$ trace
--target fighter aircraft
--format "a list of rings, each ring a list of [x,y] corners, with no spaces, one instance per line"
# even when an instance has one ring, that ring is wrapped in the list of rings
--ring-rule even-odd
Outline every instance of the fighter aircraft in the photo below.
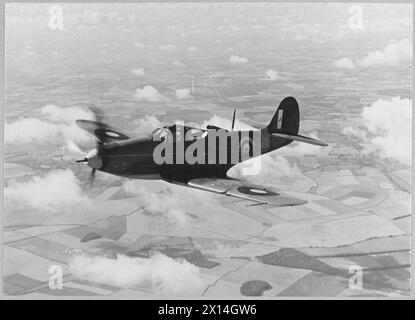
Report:
[[[227,175],[230,168],[237,164],[251,158],[265,154],[283,147],[295,141],[322,146],[328,145],[312,138],[298,134],[300,118],[299,107],[295,97],[286,97],[281,102],[269,125],[262,129],[234,131],[235,115],[234,111],[231,130],[210,125],[205,130],[188,126],[180,126],[176,124],[159,128],[144,138],[131,138],[117,129],[101,122],[86,120],[77,120],[76,124],[87,132],[97,140],[96,148],[92,150],[81,160],[76,162],[83,162],[92,168],[91,177],[95,174],[96,170],[123,177],[141,179],[158,179],[177,184],[252,201],[257,205],[266,204],[277,206],[289,206],[305,204],[307,201],[284,194],[273,188],[268,188],[251,184],[246,181],[238,180]],[[155,155],[158,151],[164,161],[167,157],[170,161],[161,162]],[[199,161],[186,161],[184,153]],[[225,140],[220,141],[220,137],[225,136]],[[172,143],[169,150],[168,142]]]

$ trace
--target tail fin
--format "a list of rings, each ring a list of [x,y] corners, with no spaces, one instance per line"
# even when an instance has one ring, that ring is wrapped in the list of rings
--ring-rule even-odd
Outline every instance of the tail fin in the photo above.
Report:
[[[268,131],[272,136],[287,139],[293,141],[297,141],[310,144],[322,146],[327,146],[327,144],[318,140],[298,134],[300,117],[299,114],[299,106],[295,98],[291,97],[287,97],[282,100],[273,118],[267,128]]]
[[[299,107],[297,102],[295,98],[291,97],[287,97],[282,100],[275,114],[267,128],[270,133],[282,133],[292,135],[297,135],[299,128],[299,118],[300,120],[299,111]]]

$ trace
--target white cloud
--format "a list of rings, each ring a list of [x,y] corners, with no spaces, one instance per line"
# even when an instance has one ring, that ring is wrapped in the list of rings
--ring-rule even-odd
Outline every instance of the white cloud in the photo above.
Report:
[[[410,164],[412,161],[412,101],[409,99],[401,99],[399,96],[388,100],[379,99],[369,107],[365,107],[362,112],[363,122],[371,136],[370,141],[371,145],[384,156],[395,158],[404,163]]]
[[[191,98],[191,90],[186,88],[184,89],[177,89],[176,91],[176,95],[178,99],[186,99]]]
[[[248,59],[247,58],[234,55],[232,55],[229,60],[232,63],[237,63],[244,64],[248,63]]]
[[[144,209],[150,213],[157,215],[163,215],[172,222],[176,223],[180,226],[184,226],[187,224],[187,220],[186,213],[183,209],[178,197],[173,196],[170,189],[165,189],[159,192],[150,191],[134,181],[127,181],[124,185],[125,190],[139,196],[140,205],[144,207]]]
[[[132,68],[131,73],[138,76],[142,76],[145,75],[145,72],[143,68],[136,68],[138,69],[133,69]]]
[[[41,114],[47,116],[49,120],[54,122],[61,123],[66,123],[70,124],[74,122],[79,119],[90,120],[96,120],[92,112],[79,107],[73,107],[61,108],[54,105],[47,105],[41,108]]]
[[[67,210],[77,205],[89,205],[89,198],[85,195],[80,186],[80,183],[71,170],[68,169],[64,170],[54,170],[49,172],[46,176],[42,177],[35,176],[30,182],[15,183],[4,188],[6,201],[12,201],[23,202],[36,209],[50,211],[58,211]]]
[[[158,90],[152,86],[148,85],[147,85],[142,89],[136,89],[135,96],[135,98],[139,100],[140,101],[157,102],[164,101],[165,99],[162,94],[160,94]]]
[[[265,75],[267,80],[271,81],[275,81],[282,78],[280,76],[278,72],[278,71],[271,69],[269,69],[266,73]]]
[[[23,118],[11,123],[5,123],[5,143],[25,143],[29,142],[44,143],[54,143],[58,144],[65,143],[69,140],[81,143],[91,141],[90,136],[75,124],[75,120],[79,119],[94,120],[95,118],[92,112],[76,107],[62,108],[52,105],[46,105],[41,110],[41,114],[48,119],[42,120],[35,118]]]
[[[194,53],[199,51],[199,49],[197,47],[193,46],[192,46],[188,48],[188,52],[190,53]]]
[[[139,134],[149,134],[156,129],[161,127],[162,126],[160,121],[154,116],[152,116],[146,115],[144,118],[137,120],[134,121],[134,124],[138,126],[137,127],[134,131],[134,133]]]
[[[381,51],[370,52],[366,57],[359,61],[358,60],[358,65],[365,67],[380,66],[395,66],[407,63],[410,64],[412,60],[412,48],[413,50],[412,42],[408,39],[402,39],[399,41],[395,41],[389,44]]]
[[[339,68],[350,69],[356,68],[354,63],[350,58],[344,57],[342,58],[338,60],[334,61],[334,65]]]
[[[379,156],[393,158],[403,163],[410,165],[412,162],[412,101],[409,99],[402,99],[398,96],[387,100],[381,99],[376,101],[371,105],[364,108],[361,115],[364,128],[358,128],[348,127],[343,129],[344,134],[353,136],[363,140],[362,146],[364,147],[364,152],[378,154]]]
[[[70,271],[76,278],[123,287],[129,287],[142,284],[147,286],[149,282],[152,287],[158,294],[169,295],[191,296],[200,294],[205,284],[201,278],[199,269],[185,260],[179,261],[174,260],[162,254],[155,254],[148,259],[142,258],[128,257],[123,255],[119,255],[114,259],[103,257],[89,257],[84,255],[76,256],[69,264]]]
[[[134,43],[134,47],[141,48],[145,47],[144,46],[142,43],[136,42]]]
[[[139,198],[139,204],[149,213],[163,216],[171,222],[183,227],[188,225],[189,222],[186,210],[192,207],[197,207],[205,204],[209,201],[213,201],[210,194],[207,194],[203,191],[188,189],[187,187],[171,186],[172,185],[166,186],[165,184],[147,182],[145,187],[138,181],[126,181],[123,188],[128,192],[138,196]]]
[[[44,121],[34,118],[26,118],[10,123],[5,123],[5,136],[4,143],[24,143],[28,142],[47,143],[47,142],[51,143],[55,142],[57,138],[61,133],[59,127],[55,124]]]
[[[360,129],[353,127],[344,127],[342,131],[343,134],[349,137],[357,137],[355,138],[365,139],[366,137],[366,132]]]
[[[264,186],[274,186],[281,190],[290,188],[294,182],[301,179],[305,179],[295,164],[292,167],[284,157],[272,152],[261,156],[253,158],[238,164],[230,169],[227,174],[231,177],[243,180],[246,179],[252,183]]]

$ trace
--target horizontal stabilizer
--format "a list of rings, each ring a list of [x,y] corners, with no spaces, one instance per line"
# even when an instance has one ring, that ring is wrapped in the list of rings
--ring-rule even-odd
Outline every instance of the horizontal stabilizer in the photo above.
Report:
[[[328,146],[327,144],[316,139],[300,135],[293,135],[281,133],[272,133],[273,136],[281,137],[282,138],[289,139],[295,141],[302,142],[315,145],[322,146]]]

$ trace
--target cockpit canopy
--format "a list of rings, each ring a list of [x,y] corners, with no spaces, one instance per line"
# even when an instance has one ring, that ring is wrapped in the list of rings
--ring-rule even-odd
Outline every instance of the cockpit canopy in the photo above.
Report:
[[[208,132],[207,130],[200,129],[187,126],[183,126],[179,127],[178,125],[170,125],[172,126],[167,126],[159,128],[153,131],[153,140],[159,141],[163,141],[167,137],[175,138],[176,141],[180,139],[180,135],[184,134],[185,141],[193,141],[207,136]]]

